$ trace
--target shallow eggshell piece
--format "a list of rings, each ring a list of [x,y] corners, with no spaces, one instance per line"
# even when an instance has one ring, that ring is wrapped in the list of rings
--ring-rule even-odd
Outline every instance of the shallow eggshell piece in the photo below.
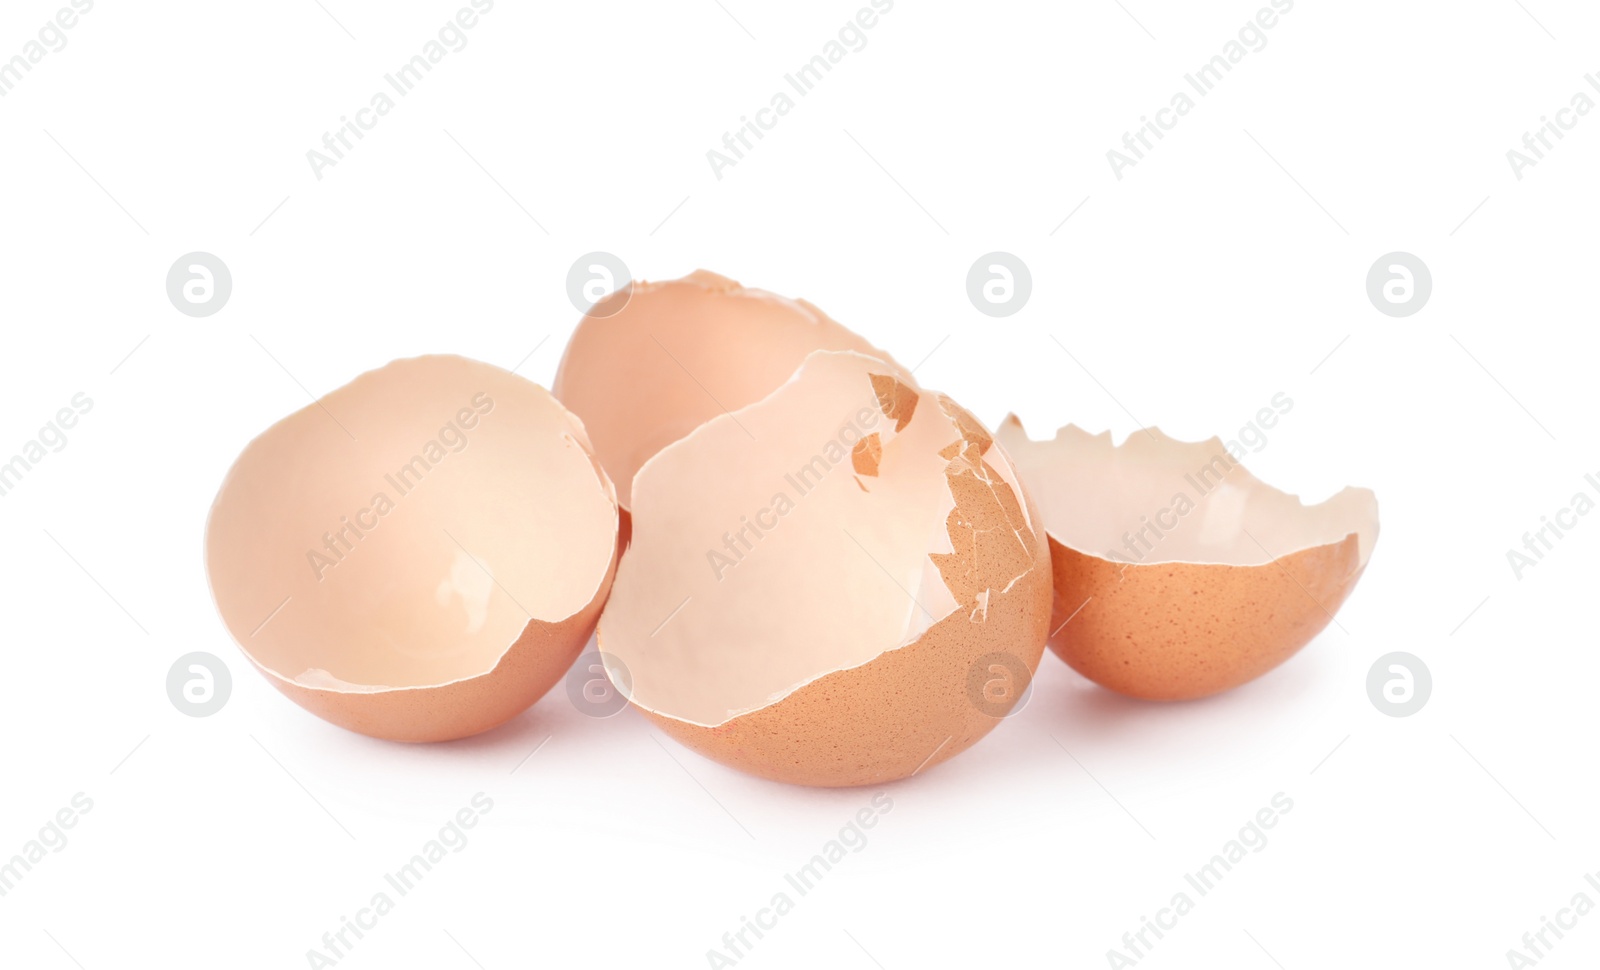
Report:
[[[1202,697],[1235,688],[1277,667],[1304,646],[1329,623],[1361,575],[1357,538],[1352,535],[1339,542],[1296,552],[1263,566],[1169,563],[1128,566],[1074,550],[1051,540],[1051,557],[1058,590],[1055,624],[1065,624],[1050,641],[1051,648],[1081,674],[1101,685],[1127,695],[1154,700],[1178,700]],[[1084,608],[1066,622],[1080,604]]]
[[[715,416],[760,400],[786,381],[812,350],[850,350],[887,360],[886,355],[806,301],[786,298],[701,270],[681,279],[662,282],[634,282],[596,305],[578,324],[559,365],[551,392],[584,421],[602,463],[614,481],[623,510],[631,509],[633,476],[652,455]]]
[[[922,391],[894,365],[854,353],[817,352],[783,386],[758,403],[712,420],[649,460],[636,477],[633,538],[599,628],[602,657],[633,703],[666,733],[709,758],[762,777],[795,784],[835,787],[874,784],[906,777],[956,755],[987,733],[1020,696],[1043,654],[1051,597],[1048,550],[1010,463],[975,418],[946,397]],[[998,707],[984,703],[983,685],[997,676],[1007,682]]]
[[[1127,695],[1158,701],[1205,697],[1240,686],[1283,663],[1330,623],[1364,571],[1378,533],[1376,498],[1366,489],[1347,488],[1320,505],[1309,506],[1257,480],[1215,439],[1197,444],[1175,441],[1154,428],[1134,433],[1121,446],[1068,425],[1049,441],[1031,441],[1013,415],[1001,424],[997,438],[1015,459],[1021,477],[1040,504],[1049,540],[1056,594],[1050,648],[1093,682]]]
[[[525,710],[561,678],[588,639],[611,585],[618,554],[618,512],[610,483],[590,450],[581,424],[542,388],[498,367],[457,357],[433,356],[399,361],[364,375],[277,423],[249,444],[229,471],[212,508],[205,547],[212,591],[225,624],[249,659],[281,692],[325,720],[370,736],[401,741],[436,741],[464,737],[493,728]]]

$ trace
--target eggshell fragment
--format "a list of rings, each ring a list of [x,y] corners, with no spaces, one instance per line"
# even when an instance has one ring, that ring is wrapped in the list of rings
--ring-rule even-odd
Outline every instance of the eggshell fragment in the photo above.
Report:
[[[488,730],[526,709],[563,675],[590,636],[612,581],[618,549],[618,513],[611,484],[591,452],[581,423],[543,389],[505,370],[456,356],[403,359],[362,376],[272,426],[248,445],[226,478],[211,510],[206,558],[213,593],[224,622],[247,656],[274,686],[302,706],[332,723],[375,737],[405,741],[451,740]]]
[[[997,664],[1031,675],[1042,655],[1051,597],[1047,548],[1011,465],[976,419],[948,398],[921,390],[899,367],[855,352],[815,352],[789,381],[755,404],[715,417],[646,462],[635,479],[634,534],[599,629],[602,655],[615,681],[631,683],[630,701],[667,733],[706,756],[768,779],[813,786],[855,786],[902,778],[956,755],[987,733],[1016,699],[988,712],[972,696],[972,673]]]
[[[602,463],[616,484],[622,509],[630,510],[634,473],[654,454],[715,416],[760,400],[785,382],[813,350],[853,350],[884,360],[889,357],[809,303],[746,287],[703,269],[682,279],[663,282],[636,282],[604,301],[581,320],[566,349],[552,386],[552,393],[585,422]]]
[[[1016,416],[1008,416],[996,434],[1039,506],[1049,539],[1056,595],[1050,647],[1076,670],[1102,686],[1135,697],[1165,701],[1198,698],[1237,687],[1280,665],[1327,626],[1362,574],[1378,536],[1377,498],[1368,489],[1348,488],[1312,507],[1254,478],[1215,438],[1195,444],[1174,440],[1154,428],[1134,433],[1121,445],[1069,425],[1052,440],[1030,441]]]

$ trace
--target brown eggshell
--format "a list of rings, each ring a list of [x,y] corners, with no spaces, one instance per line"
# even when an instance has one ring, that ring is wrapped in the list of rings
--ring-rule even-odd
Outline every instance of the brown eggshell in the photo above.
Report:
[[[1309,506],[1255,479],[1217,439],[1199,443],[1177,442],[1154,428],[1132,434],[1121,446],[1068,425],[1049,441],[1031,441],[1014,415],[1002,423],[997,436],[1040,506],[1049,541],[1056,590],[1050,647],[1079,673],[1103,686],[1140,699],[1179,700],[1207,696],[1242,685],[1283,663],[1329,624],[1361,576],[1378,534],[1377,501],[1369,490],[1348,488],[1320,505]]]
[[[709,729],[646,710],[646,716],[666,733],[705,756],[754,775],[788,783],[820,787],[866,786],[903,778],[943,762],[970,747],[991,731],[998,721],[972,703],[969,686],[972,671],[990,654],[1005,651],[1026,664],[1031,679],[1043,654],[1051,594],[1044,544],[1039,542],[1034,571],[992,601],[988,628],[975,628],[963,612],[952,613],[915,641],[860,667],[834,672],[803,686],[779,702]]]
[[[560,679],[587,641],[608,593],[618,557],[618,512],[610,483],[589,447],[581,423],[539,386],[491,365],[448,355],[401,360],[364,375],[274,425],[246,447],[219,490],[207,528],[207,564],[212,590],[224,623],[252,662],[285,696],[334,724],[371,736],[399,741],[435,741],[464,737],[493,728],[525,710]]]
[[[956,755],[989,732],[1020,696],[1043,654],[1051,596],[1048,549],[1009,462],[975,418],[946,397],[921,390],[894,365],[853,353],[818,352],[784,385],[756,404],[712,420],[647,461],[635,480],[634,535],[598,630],[603,657],[616,682],[628,685],[630,701],[668,734],[709,758],[762,777],[795,784],[832,787],[877,784],[908,776]],[[1013,673],[999,708],[986,706],[973,688],[998,668]]]
[[[616,485],[621,508],[631,510],[632,480],[638,469],[655,453],[717,415],[754,403],[782,385],[814,350],[852,350],[888,361],[886,355],[806,301],[786,298],[701,270],[679,280],[634,283],[598,304],[580,321],[564,353],[551,389],[554,395],[583,420],[604,467]]]
[[[600,616],[604,597],[598,594],[581,612],[555,624],[532,619],[490,672],[433,687],[395,689],[369,693],[353,693],[304,687],[256,663],[275,687],[302,707],[329,722],[364,735],[393,741],[420,742],[452,740],[475,735],[495,728],[527,710],[564,676],[587,642]],[[607,586],[614,574],[614,564],[605,576]]]

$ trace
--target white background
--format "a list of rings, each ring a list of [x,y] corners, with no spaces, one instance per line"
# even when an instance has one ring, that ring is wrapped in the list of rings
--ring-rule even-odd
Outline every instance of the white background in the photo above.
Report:
[[[460,2],[100,3],[0,102],[0,457],[9,458],[79,391],[95,402],[69,439],[1,500],[0,858],[18,851],[79,791],[94,800],[67,843],[0,899],[0,962],[14,967],[298,967],[477,791],[495,803],[481,826],[338,965],[357,967],[699,967],[875,794],[799,789],[748,778],[673,745],[631,711],[605,721],[581,716],[559,688],[502,730],[457,743],[408,748],[330,727],[285,700],[249,668],[213,611],[201,563],[203,520],[220,479],[246,440],[278,418],[390,358],[444,350],[501,364],[547,385],[578,314],[564,292],[568,266],[591,249],[618,253],[639,278],[671,278],[700,267],[816,303],[909,365],[991,423],[1015,409],[1037,436],[1069,421],[1122,436],[1147,423],[1188,439],[1233,435],[1279,391],[1295,402],[1250,469],[1311,501],[1354,483],[1377,490],[1384,529],[1366,577],[1332,626],[1278,671],[1220,698],[1172,706],[1131,702],[1089,686],[1047,653],[1030,704],[967,754],[887,790],[894,805],[855,852],[763,938],[740,967],[1108,966],[1107,956],[1280,791],[1295,807],[1140,967],[1493,967],[1577,893],[1600,864],[1596,834],[1594,590],[1600,517],[1591,515],[1518,581],[1505,557],[1598,473],[1594,326],[1597,111],[1517,180],[1505,154],[1599,72],[1600,11],[1572,0],[1439,3],[1302,0],[1142,163],[1115,179],[1105,155],[1264,3],[900,3],[745,159],[716,179],[705,155],[866,4],[763,5],[749,0],[570,5],[503,1],[341,162],[316,179],[305,155],[451,19]],[[1031,302],[1005,320],[978,314],[964,294],[968,266],[991,249],[1017,253],[1034,274]],[[163,292],[168,266],[195,249],[215,253],[233,270],[232,300],[212,318],[180,316]],[[194,649],[216,653],[234,670],[233,698],[215,717],[187,718],[166,697],[167,667]],[[1414,317],[1382,316],[1364,294],[1368,266],[1395,249],[1417,254],[1433,270],[1432,300]],[[1364,688],[1372,661],[1395,649],[1421,656],[1435,678],[1429,705],[1403,720],[1376,711]],[[16,0],[0,11],[0,60],[19,52],[64,1]],[[1589,967],[1600,955],[1600,911],[1580,919],[1541,966]]]

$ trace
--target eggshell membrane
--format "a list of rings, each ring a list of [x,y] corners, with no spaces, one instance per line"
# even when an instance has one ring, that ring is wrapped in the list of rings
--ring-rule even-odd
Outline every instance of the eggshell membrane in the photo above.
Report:
[[[1153,427],[1133,434],[1121,445],[1069,425],[1052,440],[1031,441],[1015,416],[1008,416],[996,433],[1040,507],[1049,542],[1055,589],[1050,648],[1085,677],[1120,693],[1152,700],[1183,700],[1220,693],[1258,677],[1287,660],[1328,624],[1361,577],[1378,535],[1377,502],[1369,489],[1349,488],[1312,507],[1258,480],[1229,456],[1219,438],[1193,444],[1172,439]],[[1157,526],[1166,534],[1128,540],[1164,508]],[[1192,508],[1179,516],[1179,494],[1188,496]]]
[[[634,536],[598,631],[603,656],[616,681],[631,684],[630,701],[665,732],[705,756],[759,776],[796,784],[833,787],[874,784],[908,776],[968,748],[998,723],[968,696],[969,672],[987,655],[1003,651],[1035,671],[1044,648],[1051,595],[1047,546],[1033,525],[1037,517],[1005,457],[976,419],[947,398],[917,389],[910,377],[890,363],[849,352],[816,352],[789,381],[760,402],[710,421],[650,459],[635,478]],[[778,494],[792,500],[780,513]]]
[[[788,380],[810,352],[817,350],[851,350],[888,361],[889,357],[809,303],[745,286],[701,269],[681,279],[662,282],[635,282],[602,302],[580,321],[565,351],[552,386],[552,393],[584,421],[602,463],[616,484],[621,507],[630,510],[634,474],[656,452],[716,416],[758,401]]]
[[[525,710],[559,680],[588,640],[611,584],[618,554],[618,513],[611,485],[591,451],[581,423],[542,388],[500,368],[456,356],[404,359],[364,375],[274,425],[245,447],[220,489],[207,526],[207,562],[212,591],[225,624],[252,662],[282,693],[327,721],[370,736],[403,741],[449,740],[487,731]]]

